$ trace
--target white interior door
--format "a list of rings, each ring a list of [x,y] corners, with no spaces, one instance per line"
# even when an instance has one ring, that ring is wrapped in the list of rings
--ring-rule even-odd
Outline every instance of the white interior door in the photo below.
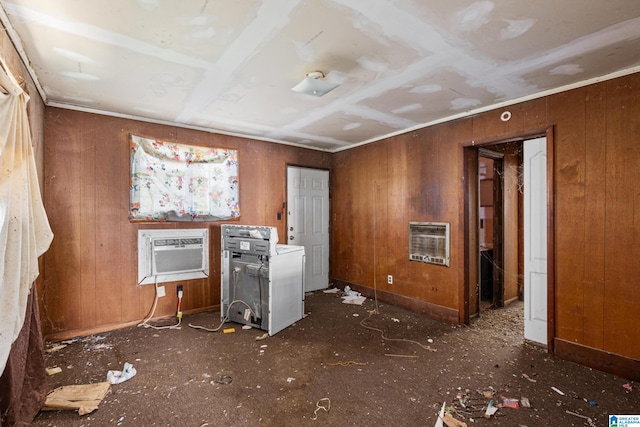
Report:
[[[329,255],[329,171],[289,166],[287,170],[288,207],[287,212],[287,238],[289,244],[304,246],[306,259],[305,268],[305,292],[328,288]]]
[[[544,137],[524,142],[524,233],[524,256],[525,260],[524,271],[524,333],[525,339],[548,345],[547,332],[547,190],[547,168],[546,139]]]

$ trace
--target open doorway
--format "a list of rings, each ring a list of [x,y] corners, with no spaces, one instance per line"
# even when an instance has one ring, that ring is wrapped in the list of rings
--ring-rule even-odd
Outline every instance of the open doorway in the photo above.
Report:
[[[507,142],[483,144],[479,147],[473,144],[464,148],[466,186],[465,197],[465,264],[468,268],[465,273],[465,304],[469,311],[465,313],[465,321],[481,316],[483,309],[507,307],[519,307],[519,315],[525,326],[519,332],[524,339],[545,345],[552,351],[554,321],[553,316],[553,199],[552,195],[553,179],[552,133],[549,129],[541,138],[512,140]],[[541,146],[528,163],[525,144],[529,147]],[[527,261],[528,252],[530,257],[538,259],[541,268],[532,269]],[[534,336],[527,329],[531,330],[533,324],[540,333]],[[527,207],[527,197],[534,195],[536,199]],[[524,185],[527,174],[531,175],[529,185]],[[527,279],[530,275],[529,285],[527,291]]]
[[[523,245],[522,225],[523,221],[522,200],[522,141],[485,145],[477,149],[477,182],[478,186],[477,221],[478,248],[476,253],[478,268],[478,289],[476,315],[482,315],[484,310],[501,308],[505,306],[522,300],[523,271],[521,254]]]
[[[522,228],[523,221],[522,200],[522,141],[484,146],[478,150],[478,173],[479,193],[478,216],[478,263],[480,268],[479,281],[478,314],[484,309],[497,308],[522,300],[523,273],[521,252],[523,239]]]
[[[503,261],[504,257],[503,250],[504,245],[503,220],[503,179],[504,173],[503,162],[504,154],[497,151],[482,148],[479,149],[478,168],[479,199],[478,210],[479,225],[478,230],[478,264],[480,268],[479,275],[479,292],[477,313],[481,314],[484,310],[495,307],[502,307],[504,303],[504,274]]]

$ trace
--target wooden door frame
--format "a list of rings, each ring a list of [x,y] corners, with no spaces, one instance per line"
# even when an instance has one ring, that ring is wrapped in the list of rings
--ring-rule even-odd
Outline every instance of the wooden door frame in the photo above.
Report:
[[[465,325],[470,323],[470,309],[469,304],[472,286],[471,284],[477,284],[479,279],[478,274],[479,269],[477,264],[478,232],[479,223],[477,209],[479,193],[477,184],[478,176],[478,168],[479,148],[486,145],[522,141],[546,136],[547,162],[546,168],[547,176],[547,349],[549,353],[554,353],[555,325],[555,275],[554,234],[554,131],[553,126],[520,134],[497,138],[489,138],[478,141],[470,141],[462,143],[464,175],[463,185],[464,211],[464,265],[465,273],[460,289],[462,301],[460,319]]]

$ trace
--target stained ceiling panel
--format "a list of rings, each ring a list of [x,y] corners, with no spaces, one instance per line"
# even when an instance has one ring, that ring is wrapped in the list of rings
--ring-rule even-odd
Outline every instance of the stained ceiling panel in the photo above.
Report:
[[[520,101],[565,88],[640,70],[640,3],[636,0],[542,0],[536,3],[490,0],[456,2],[403,0],[258,0],[237,2],[144,0],[56,0],[0,0],[2,22],[23,55],[46,103],[55,106],[171,124],[330,151],[340,150],[448,119]],[[326,80],[340,85],[322,98],[290,91],[307,73],[317,70],[324,72]]]

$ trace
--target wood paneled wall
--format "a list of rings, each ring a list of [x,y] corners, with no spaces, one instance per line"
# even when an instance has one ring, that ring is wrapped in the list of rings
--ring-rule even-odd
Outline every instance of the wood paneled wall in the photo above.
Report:
[[[640,73],[626,76],[416,131],[334,154],[332,195],[333,215],[333,275],[335,279],[370,289],[375,285],[378,289],[444,309],[457,310],[462,321],[464,306],[464,162],[462,145],[474,141],[507,141],[553,127],[555,147],[554,151],[555,293],[555,336],[566,356],[573,352],[576,360],[584,355],[584,348],[603,354],[609,351],[636,366],[640,356],[640,268],[640,193],[637,189],[640,171]],[[408,221],[447,221],[452,225],[451,267],[447,268],[408,261]],[[512,119],[504,123],[499,117],[505,109],[512,113]],[[394,284],[386,285],[386,274],[394,274]],[[515,224],[506,224],[516,233]]]
[[[445,317],[450,321],[457,322],[460,299],[458,285],[464,276],[463,243],[463,222],[458,220],[463,215],[461,190],[462,162],[462,151],[456,142],[471,139],[471,119],[444,124],[334,154],[332,190],[333,220],[333,277],[355,285],[363,285],[428,303],[429,307],[422,310],[436,313],[437,317]],[[408,261],[408,233],[410,221],[438,221],[451,222],[451,243],[450,268]],[[394,284],[387,284],[387,275],[393,275]],[[455,310],[454,317],[449,316],[447,308]]]
[[[640,269],[636,268],[640,252],[640,197],[636,187],[640,172],[640,74],[634,74],[400,135],[331,155],[309,150],[177,128],[51,108],[47,108],[45,118],[45,202],[56,236],[45,260],[45,325],[48,336],[136,323],[148,312],[154,295],[152,286],[136,287],[136,234],[140,226],[175,227],[171,224],[138,224],[127,221],[129,168],[128,135],[132,133],[190,143],[240,149],[242,222],[276,225],[284,236],[284,224],[275,219],[285,200],[285,164],[332,169],[332,236],[331,273],[334,280],[377,291],[397,301],[416,302],[420,310],[451,322],[464,322],[466,311],[465,272],[476,267],[471,260],[465,266],[465,171],[463,147],[473,141],[488,143],[523,137],[554,127],[554,196],[555,293],[554,332],[557,352],[562,356],[607,370],[613,364],[635,368],[640,358],[640,286]],[[451,267],[408,262],[408,223],[412,221],[445,221],[451,223]],[[185,282],[184,310],[201,310],[217,306],[219,297],[218,259],[212,259],[212,275],[209,280]],[[171,315],[175,308],[175,293],[169,283],[166,298],[160,300],[157,315]],[[212,258],[217,257],[219,224],[212,223]],[[510,121],[500,121],[500,114],[507,109],[513,114]],[[387,274],[394,275],[394,284],[387,285]]]
[[[330,154],[306,149],[180,128],[55,108],[47,108],[45,118],[45,204],[55,236],[51,249],[45,256],[44,303],[42,309],[45,319],[45,334],[53,338],[58,338],[109,329],[139,322],[149,313],[154,297],[154,286],[137,286],[137,230],[143,228],[210,227],[210,278],[184,281],[183,311],[191,312],[218,307],[220,299],[220,223],[133,223],[128,220],[130,162],[129,135],[133,134],[197,145],[237,149],[239,154],[240,194],[241,219],[236,223],[278,226],[280,236],[285,236],[283,204],[286,200],[286,168],[287,164],[323,168],[330,168]],[[177,300],[174,283],[164,283],[167,296],[159,299],[155,316],[169,316],[175,313]],[[283,211],[282,220],[278,221],[276,215]]]

